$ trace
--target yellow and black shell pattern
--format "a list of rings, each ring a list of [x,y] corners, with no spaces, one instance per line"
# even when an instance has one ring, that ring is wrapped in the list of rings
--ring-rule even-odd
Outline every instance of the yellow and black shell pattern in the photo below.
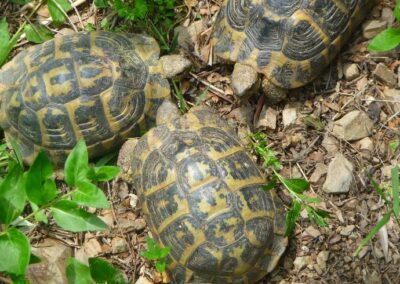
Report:
[[[302,86],[312,81],[332,60],[357,26],[371,9],[374,0],[237,0],[225,0],[217,18],[213,37],[214,51],[217,56],[225,60],[250,65],[260,73],[264,74],[273,84],[286,89],[290,89]]]
[[[285,209],[274,191],[265,191],[261,188],[267,182],[251,157],[242,146],[233,129],[214,112],[202,107],[168,124],[164,124],[152,129],[141,138],[133,152],[132,172],[133,183],[138,193],[142,208],[154,237],[163,246],[170,246],[168,272],[174,283],[252,283],[260,279],[274,268],[287,245],[287,239],[284,235],[285,227]]]
[[[164,79],[158,65],[159,53],[159,46],[153,38],[142,35],[126,35],[109,32],[84,32],[59,37],[21,52],[0,70],[0,125],[4,131],[7,140],[14,139],[21,147],[24,160],[27,164],[31,164],[40,149],[44,149],[56,165],[62,165],[67,156],[79,139],[83,138],[87,144],[90,157],[99,156],[121,145],[127,137],[141,136],[143,130],[149,128],[155,120],[156,110],[163,100],[171,96],[168,81]]]

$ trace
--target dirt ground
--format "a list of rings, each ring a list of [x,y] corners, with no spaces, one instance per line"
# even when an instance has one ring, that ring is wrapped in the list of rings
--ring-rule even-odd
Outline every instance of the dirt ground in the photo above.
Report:
[[[185,49],[180,50],[193,60],[196,69],[181,79],[181,88],[188,106],[193,106],[200,97],[202,102],[218,110],[221,115],[236,126],[240,135],[244,136],[251,131],[264,131],[268,136],[270,145],[277,153],[284,166],[282,174],[287,177],[301,177],[310,181],[312,186],[308,194],[319,197],[324,201],[319,206],[329,212],[328,227],[322,228],[310,223],[304,211],[289,241],[289,245],[277,268],[260,283],[386,283],[391,284],[400,283],[400,232],[398,224],[391,220],[361,252],[358,256],[353,257],[356,248],[375,224],[389,209],[370,185],[367,174],[371,174],[380,185],[388,189],[391,165],[399,164],[399,147],[392,149],[389,145],[400,138],[400,102],[386,94],[388,89],[397,91],[397,99],[400,95],[400,69],[399,50],[382,54],[372,53],[367,50],[368,41],[368,27],[360,27],[339,55],[319,78],[305,87],[291,91],[286,99],[274,105],[266,99],[263,105],[257,93],[246,102],[240,102],[234,98],[229,84],[232,66],[219,64],[207,65],[212,51],[209,44],[212,25],[219,8],[218,3],[213,1],[186,0],[182,9],[187,16],[178,24],[184,28],[198,26]],[[119,179],[104,185],[113,207],[99,213],[111,227],[110,231],[99,233],[73,234],[61,231],[54,226],[39,227],[30,235],[33,246],[41,247],[44,239],[52,239],[71,249],[71,254],[82,260],[93,255],[104,257],[123,270],[132,283],[161,283],[169,281],[167,277],[156,272],[150,263],[140,256],[139,252],[145,248],[145,240],[148,230],[134,191],[129,185]],[[336,137],[334,130],[335,122],[354,111],[364,112],[373,123],[373,131],[364,138],[351,141]],[[348,192],[332,194],[323,190],[331,161],[341,154],[351,165],[352,182]],[[81,29],[79,20],[96,24],[104,17],[106,11],[93,9],[93,5],[84,2],[71,17]],[[373,20],[391,22],[386,12],[394,7],[394,1],[380,1],[364,22]],[[20,14],[19,7],[1,3],[8,12],[7,16]],[[286,205],[290,207],[290,199],[283,189],[279,188],[279,194]],[[383,68],[387,76],[382,78],[378,73],[377,68]],[[23,40],[18,44],[20,50],[27,42]],[[289,124],[285,123],[294,114],[294,118]],[[260,123],[264,117],[268,122]]]

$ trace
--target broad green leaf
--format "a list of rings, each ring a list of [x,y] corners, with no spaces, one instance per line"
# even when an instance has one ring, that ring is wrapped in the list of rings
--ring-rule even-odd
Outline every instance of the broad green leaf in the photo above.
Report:
[[[397,20],[397,22],[400,22],[400,1],[398,0],[396,2],[395,10],[394,8],[394,14]]]
[[[124,279],[122,272],[112,265],[106,261],[102,259],[98,258],[89,258],[89,262],[90,272],[92,277],[96,282],[97,283],[114,283],[123,284],[127,283]]]
[[[167,256],[170,252],[171,251],[171,247],[167,247],[169,246],[162,248],[160,252],[160,257],[163,258],[167,257]]]
[[[27,280],[25,275],[19,275],[11,274],[7,274],[9,275],[11,279],[13,284],[30,284],[29,280],[28,279]]]
[[[95,163],[95,167],[99,167],[104,166],[111,162],[111,161],[115,159],[116,160],[118,156],[119,152],[117,151],[113,151],[103,156]]]
[[[24,5],[31,2],[33,0],[9,0],[10,2],[21,5]]]
[[[39,44],[44,42],[53,38],[53,34],[47,29],[43,26],[39,25],[28,24],[24,26],[24,31],[27,38],[30,42],[38,43]]]
[[[0,272],[5,272],[17,275],[21,275],[25,274],[28,264],[29,264],[31,251],[30,250],[30,244],[28,239],[25,235],[15,228],[10,228],[7,232],[0,234]]]
[[[321,210],[316,210],[310,206],[306,206],[305,208],[308,215],[311,223],[315,223],[319,226],[321,227],[325,227],[328,225],[325,220],[324,218],[330,215],[329,214],[329,213],[325,211]]]
[[[18,144],[14,138],[10,140],[10,142],[12,149],[17,161],[22,168],[24,167],[23,162],[23,157],[21,148],[19,144]]]
[[[374,38],[372,40],[368,46],[369,51],[383,52],[391,50],[397,47],[400,43],[400,30],[395,28],[388,28],[380,33]]]
[[[64,23],[66,21],[66,17],[65,14],[72,9],[72,7],[68,1],[69,0],[48,0],[48,9],[52,18],[54,23],[57,25]]]
[[[287,179],[281,176],[280,180],[289,190],[293,191],[298,194],[300,194],[309,189],[310,183],[303,179]]]
[[[36,255],[32,253],[31,252],[29,264],[36,264],[41,262],[42,261],[41,258]]]
[[[39,208],[35,203],[31,202],[30,203],[31,207],[33,211],[37,211],[35,215],[35,220],[39,222],[44,222],[42,223],[48,224],[48,220],[46,215],[44,211],[45,210],[38,210]]]
[[[26,176],[25,186],[25,190],[29,200],[39,206],[47,203],[53,200],[57,195],[57,190],[55,182],[51,179],[53,172],[53,168],[51,162],[47,156],[45,152],[41,151],[38,155],[29,169]]]
[[[87,150],[86,145],[82,138],[76,145],[67,158],[64,169],[65,175],[65,180],[69,186],[75,186],[80,181],[85,181],[87,178],[87,174],[89,169],[88,162],[88,154]]]
[[[88,212],[78,207],[77,203],[67,200],[61,200],[54,205],[51,209],[54,218],[56,222],[60,227],[64,229],[72,232],[93,231],[100,230],[98,231],[107,230],[107,225],[99,218],[95,215]]]
[[[12,48],[11,46],[10,48],[10,35],[8,29],[8,24],[5,18],[1,18],[0,21],[0,66],[4,63],[8,56]]]
[[[163,273],[165,271],[166,267],[166,260],[164,259],[159,261],[158,260],[155,264],[155,267],[158,272]]]
[[[21,214],[23,209],[25,205],[25,201],[26,195],[24,190],[23,181],[23,172],[21,168],[18,164],[15,164],[10,170],[0,185],[0,223],[5,224],[9,224]]]
[[[72,196],[73,201],[80,205],[89,206],[87,207],[104,208],[109,208],[109,204],[105,195],[101,189],[100,189],[95,185],[89,182],[85,181],[83,182],[79,182],[77,186],[77,191],[74,192]]]
[[[299,202],[295,201],[294,200],[291,208],[287,214],[286,217],[286,227],[285,236],[289,236],[293,231],[297,220],[300,215],[301,209],[301,205]]]
[[[89,284],[94,283],[94,281],[91,276],[89,267],[86,265],[80,262],[74,258],[70,257],[67,261],[66,274],[68,281],[69,284]]]
[[[354,254],[354,256],[357,256],[364,246],[368,244],[368,242],[372,240],[372,239],[382,227],[386,225],[390,218],[391,212],[390,210],[389,212],[387,212],[377,224],[368,234],[361,242]]]
[[[106,8],[110,6],[107,0],[94,0],[94,3],[97,8]]]
[[[112,179],[117,176],[120,172],[120,168],[116,166],[100,166],[102,167],[97,167],[93,170],[95,170],[95,181],[101,182],[104,181],[108,181]]]
[[[400,210],[399,189],[399,170],[397,166],[396,166],[391,169],[391,181],[392,185],[393,203],[393,212],[396,217],[396,219],[399,215]]]

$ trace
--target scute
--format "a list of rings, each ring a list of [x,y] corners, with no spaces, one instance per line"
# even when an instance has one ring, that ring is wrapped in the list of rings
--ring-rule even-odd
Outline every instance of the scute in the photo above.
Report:
[[[216,21],[212,41],[216,56],[228,61],[237,62],[251,66],[264,75],[274,84],[285,89],[297,88],[311,82],[330,62],[337,54],[350,35],[369,11],[375,0],[341,0],[337,1],[325,0],[226,0],[222,6]]]
[[[283,206],[273,191],[263,191],[262,186],[266,182],[253,160],[240,143],[235,131],[208,108],[201,107],[172,122],[152,129],[142,137],[133,152],[134,160],[131,167],[134,184],[151,231],[162,245],[171,247],[169,270],[173,283],[253,283],[273,269],[284,250],[275,248],[285,248],[288,240],[284,237],[285,223]]]
[[[153,125],[157,108],[170,94],[168,81],[164,79],[158,68],[159,46],[153,38],[142,35],[126,35],[109,32],[84,32],[59,37],[23,51],[3,67],[0,73],[0,95],[1,99],[0,124],[8,138],[14,137],[20,145],[25,162],[30,164],[40,149],[44,149],[57,166],[62,166],[67,156],[79,139],[84,138],[89,150],[90,157],[96,157],[121,145],[127,137],[139,136],[144,129]]]

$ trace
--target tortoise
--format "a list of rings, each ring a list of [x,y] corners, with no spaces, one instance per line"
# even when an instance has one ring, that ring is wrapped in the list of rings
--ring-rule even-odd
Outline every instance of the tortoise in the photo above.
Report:
[[[234,130],[209,107],[195,107],[188,113],[169,122],[157,125],[138,140],[128,140],[121,149],[119,163],[124,168],[130,160],[130,178],[136,190],[148,225],[157,242],[163,246],[171,247],[167,269],[173,283],[253,283],[272,271],[287,246],[287,239],[284,235],[285,231],[285,210],[276,192],[262,190],[267,181],[250,155],[242,145]],[[166,107],[172,102],[164,102],[159,111],[173,118],[177,116]]]
[[[263,1],[253,0],[226,0],[220,10],[215,23],[212,41],[214,54],[222,60],[236,63],[232,77],[232,86],[235,94],[241,97],[248,95],[258,78],[251,73],[258,73],[263,74],[265,78],[262,83],[263,89],[266,94],[271,92],[277,95],[284,93],[289,89],[301,87],[315,79],[328,66],[355,29],[372,7],[374,0],[341,0],[337,1],[323,0],[267,0]]]
[[[81,32],[58,37],[39,45],[33,46],[21,52],[3,67],[0,72],[0,96],[1,100],[0,123],[7,141],[14,139],[20,145],[25,163],[30,165],[41,148],[48,154],[54,164],[60,166],[65,162],[67,156],[79,139],[83,138],[87,144],[90,157],[95,157],[108,152],[122,145],[126,138],[137,136],[154,124],[157,110],[162,101],[170,98],[170,87],[166,78],[174,76],[191,63],[178,55],[172,55],[159,58],[161,48],[151,36],[122,34],[103,32]]]

